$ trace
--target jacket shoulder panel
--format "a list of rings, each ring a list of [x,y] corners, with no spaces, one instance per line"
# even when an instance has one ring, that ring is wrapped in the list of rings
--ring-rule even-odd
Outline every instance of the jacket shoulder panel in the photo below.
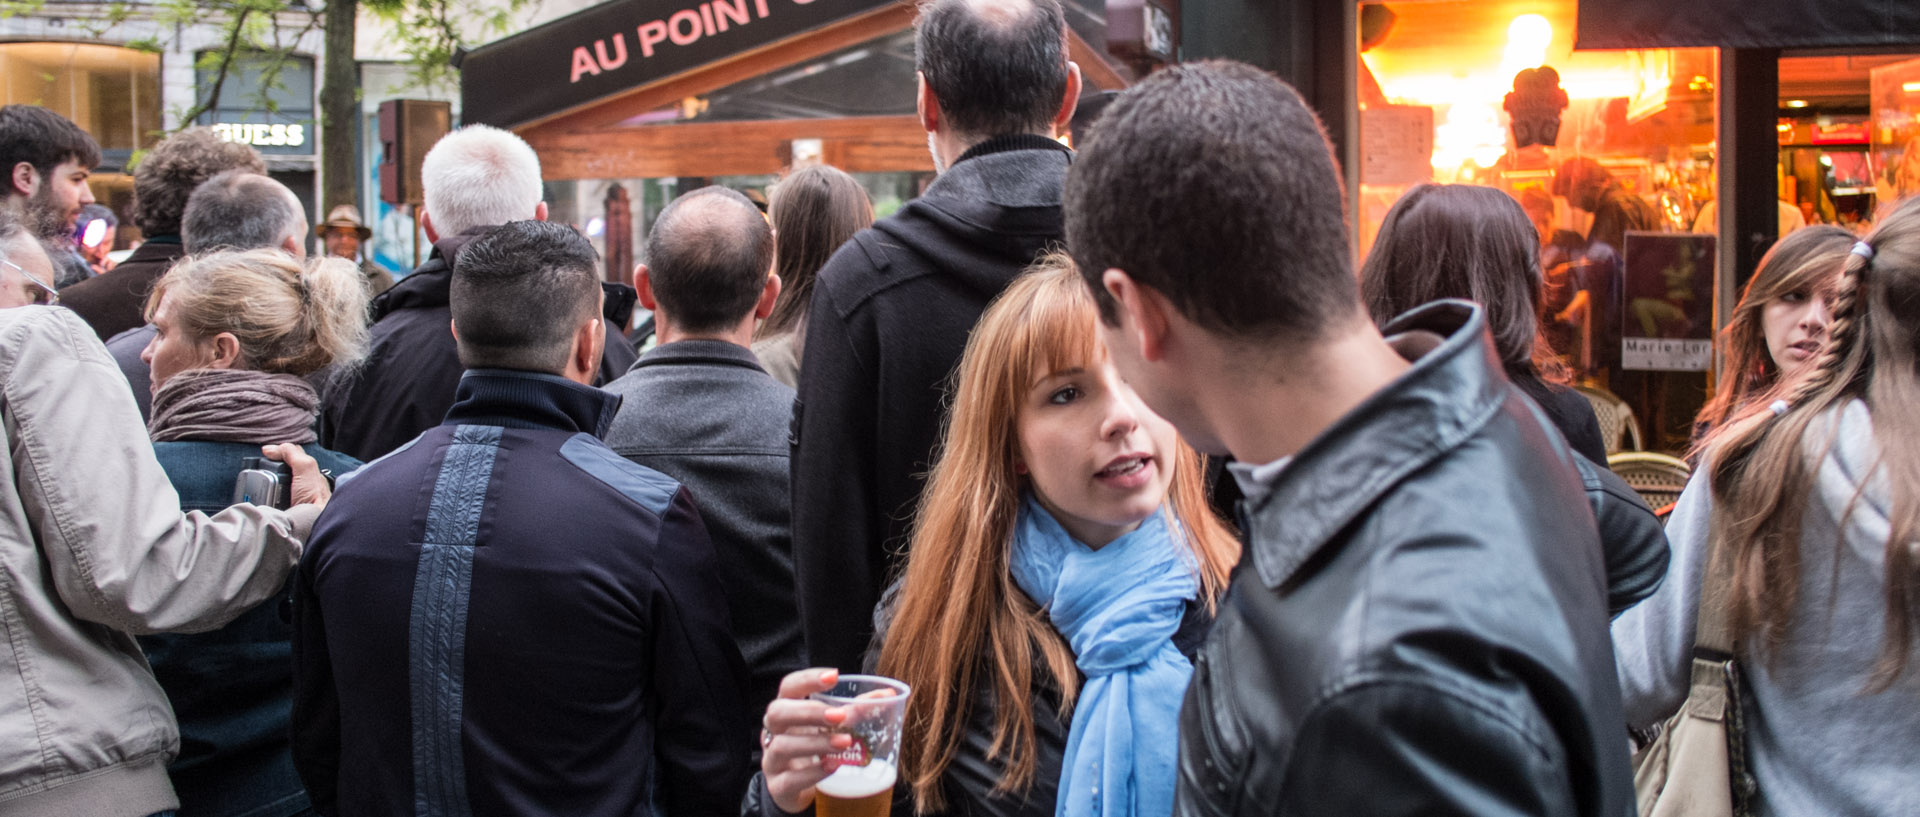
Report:
[[[589,435],[577,434],[561,445],[560,454],[566,461],[635,502],[657,517],[664,517],[670,504],[681,486],[679,482],[659,472],[628,460]]]
[[[361,474],[370,471],[369,466],[384,462],[405,453],[416,445],[422,437],[416,436],[396,449],[371,461],[359,465],[350,471],[335,478],[335,485],[336,491]]]

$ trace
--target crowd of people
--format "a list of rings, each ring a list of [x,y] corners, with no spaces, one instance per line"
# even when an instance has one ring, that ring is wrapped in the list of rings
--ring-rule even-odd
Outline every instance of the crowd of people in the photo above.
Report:
[[[879,221],[857,180],[824,164],[792,170],[761,207],[722,186],[680,195],[651,224],[632,288],[605,282],[589,239],[547,218],[538,155],[513,133],[473,124],[439,140],[422,166],[429,259],[396,282],[355,257],[367,231],[346,207],[316,227],[252,149],[193,127],[162,139],[133,171],[141,247],[111,270],[61,238],[88,234],[93,138],[45,108],[0,106],[0,434],[12,456],[1,487],[0,815],[789,815],[814,811],[828,780],[855,766],[892,815],[1635,814],[1634,749],[1688,700],[1708,609],[1723,608],[1740,672],[1747,805],[1758,815],[1920,814],[1920,779],[1906,751],[1920,741],[1920,630],[1920,204],[1900,204],[1863,240],[1827,226],[1794,231],[1762,259],[1721,337],[1726,375],[1696,423],[1693,479],[1665,519],[1611,471],[1593,408],[1569,388],[1538,202],[1489,188],[1422,184],[1395,203],[1363,262],[1353,258],[1338,171],[1319,121],[1293,88],[1252,66],[1211,60],[1163,69],[1109,100],[1076,149],[1061,143],[1082,92],[1059,0],[929,0],[916,23],[918,112],[939,174],[925,193]],[[906,684],[898,757],[884,764],[822,692],[863,671]],[[1561,191],[1605,211],[1613,187],[1578,165]],[[651,313],[651,347],[626,336],[635,304]]]

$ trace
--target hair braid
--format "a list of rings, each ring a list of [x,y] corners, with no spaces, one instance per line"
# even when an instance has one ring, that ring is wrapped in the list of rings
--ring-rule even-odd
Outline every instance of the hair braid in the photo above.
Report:
[[[1712,558],[1730,567],[1729,623],[1735,636],[1756,635],[1770,654],[1784,642],[1799,586],[1801,554],[1798,541],[1811,483],[1810,467],[1803,452],[1803,439],[1814,418],[1847,396],[1864,371],[1865,348],[1860,339],[1859,281],[1870,260],[1858,255],[1849,257],[1830,300],[1832,315],[1827,346],[1800,375],[1778,382],[1767,396],[1752,402],[1705,443],[1716,505],[1711,525],[1717,545]]]

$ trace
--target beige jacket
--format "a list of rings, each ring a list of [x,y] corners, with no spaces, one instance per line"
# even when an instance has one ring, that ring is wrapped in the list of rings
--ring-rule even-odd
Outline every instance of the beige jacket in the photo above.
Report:
[[[212,630],[275,592],[286,580],[317,511],[304,505],[289,513],[242,505],[213,516],[180,512],[178,496],[156,460],[125,379],[88,325],[64,307],[0,309],[0,443],[10,454],[10,468],[0,472],[0,815],[138,816],[176,807],[164,766],[179,750],[175,717],[131,634]]]

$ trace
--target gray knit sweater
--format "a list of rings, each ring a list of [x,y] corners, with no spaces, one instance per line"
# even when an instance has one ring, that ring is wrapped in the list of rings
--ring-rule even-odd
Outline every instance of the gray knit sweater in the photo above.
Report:
[[[1815,420],[1803,443],[1809,457],[1818,459],[1818,481],[1803,523],[1801,585],[1786,643],[1777,656],[1757,657],[1754,643],[1740,645],[1746,682],[1747,749],[1760,792],[1759,815],[1920,815],[1920,668],[1911,664],[1890,690],[1870,695],[1863,692],[1884,637],[1885,543],[1890,535],[1888,482],[1883,470],[1862,481],[1877,451],[1867,406],[1857,401]],[[1616,619],[1612,628],[1629,724],[1642,728],[1674,714],[1686,696],[1700,587],[1707,556],[1711,494],[1704,471],[1687,486],[1667,526],[1673,556],[1667,579],[1655,595]]]

